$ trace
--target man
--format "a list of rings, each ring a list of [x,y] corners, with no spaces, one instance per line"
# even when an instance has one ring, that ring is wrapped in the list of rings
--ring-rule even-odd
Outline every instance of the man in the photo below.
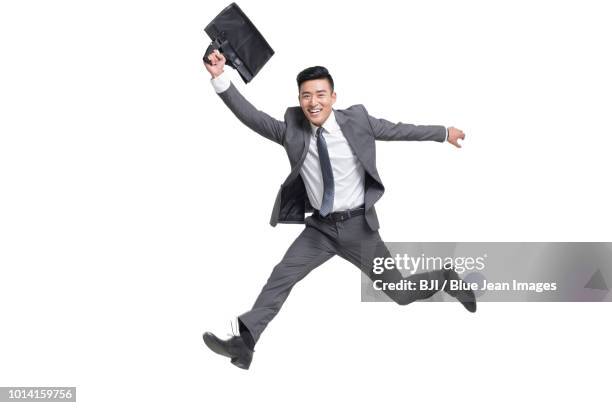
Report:
[[[459,148],[458,140],[466,137],[460,129],[437,126],[418,126],[392,122],[370,116],[362,105],[356,105],[344,110],[336,110],[332,108],[336,100],[333,79],[325,67],[313,67],[305,69],[297,77],[300,107],[288,108],[283,121],[279,121],[253,107],[224,75],[225,56],[216,51],[207,56],[211,64],[204,65],[212,76],[212,84],[221,99],[244,124],[259,134],[284,146],[291,164],[291,171],[278,192],[270,222],[274,226],[278,223],[306,223],[305,228],[289,248],[280,263],[276,265],[251,310],[238,317],[239,334],[223,341],[210,332],[204,333],[204,342],[212,351],[230,358],[232,363],[243,369],[249,369],[256,343],[269,322],[275,317],[294,285],[311,271],[335,255],[339,255],[360,268],[368,277],[390,283],[409,281],[436,281],[441,289],[445,281],[460,279],[451,267],[404,277],[393,267],[379,275],[373,273],[372,260],[376,257],[389,257],[389,253],[377,231],[379,226],[373,204],[382,196],[384,189],[375,165],[375,140],[431,140],[441,142],[448,141]],[[403,305],[432,296],[437,290],[384,290],[395,302]],[[471,313],[476,310],[475,296],[471,290],[449,290],[445,284],[445,291],[459,300]],[[313,212],[312,216],[305,219],[305,212]]]

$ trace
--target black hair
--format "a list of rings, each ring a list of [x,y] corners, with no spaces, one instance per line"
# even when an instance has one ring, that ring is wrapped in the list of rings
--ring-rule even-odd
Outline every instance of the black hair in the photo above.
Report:
[[[332,93],[334,90],[334,82],[332,77],[326,68],[321,66],[316,66],[307,68],[300,72],[297,76],[297,83],[299,88],[303,82],[310,80],[317,79],[327,79],[330,84]]]

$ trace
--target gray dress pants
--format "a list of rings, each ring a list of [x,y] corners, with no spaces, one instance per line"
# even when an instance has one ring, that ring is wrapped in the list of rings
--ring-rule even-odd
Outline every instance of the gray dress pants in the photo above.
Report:
[[[379,279],[385,282],[398,282],[402,280],[416,281],[417,288],[420,280],[438,280],[438,287],[441,289],[445,271],[439,270],[411,275],[404,277],[395,269],[387,270],[381,274],[374,274],[372,270],[373,257],[389,257],[390,255],[378,232],[370,229],[363,215],[355,216],[344,221],[334,222],[314,215],[305,219],[305,228],[288,249],[282,260],[274,268],[251,310],[239,316],[240,333],[252,349],[267,325],[277,314],[294,286],[311,271],[325,262],[335,255],[339,255],[359,268],[372,280]],[[438,290],[410,290],[400,291],[384,291],[396,303],[406,305],[416,300],[428,298],[435,294]]]

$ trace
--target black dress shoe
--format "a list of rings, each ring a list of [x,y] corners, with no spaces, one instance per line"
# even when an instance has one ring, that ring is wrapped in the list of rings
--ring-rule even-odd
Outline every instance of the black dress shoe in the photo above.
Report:
[[[207,331],[203,336],[204,343],[215,353],[231,358],[231,363],[242,369],[248,369],[251,363],[253,355],[253,350],[249,349],[242,338],[239,336],[234,336],[226,340],[221,340],[213,334]]]
[[[449,290],[450,284],[449,280],[462,281],[458,274],[451,267],[450,269],[445,269],[444,274],[446,281],[446,285],[444,291],[461,302],[461,303],[466,309],[472,313],[476,311],[476,298],[474,292],[470,289]]]

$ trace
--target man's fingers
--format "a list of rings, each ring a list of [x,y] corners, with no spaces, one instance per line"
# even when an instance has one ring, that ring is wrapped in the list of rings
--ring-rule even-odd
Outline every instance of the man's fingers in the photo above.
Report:
[[[213,51],[215,52],[215,54],[219,61],[225,63],[225,56],[217,49]]]
[[[219,61],[219,58],[213,53],[211,53],[208,57],[208,58],[212,65],[216,65]]]
[[[213,65],[217,65],[215,64],[220,63],[224,64],[225,62],[225,57],[218,50],[214,50],[207,58],[211,63]]]
[[[449,138],[449,142],[455,146],[459,148],[463,147],[459,144],[458,140],[460,139],[464,139],[464,134],[457,134],[455,137]]]

